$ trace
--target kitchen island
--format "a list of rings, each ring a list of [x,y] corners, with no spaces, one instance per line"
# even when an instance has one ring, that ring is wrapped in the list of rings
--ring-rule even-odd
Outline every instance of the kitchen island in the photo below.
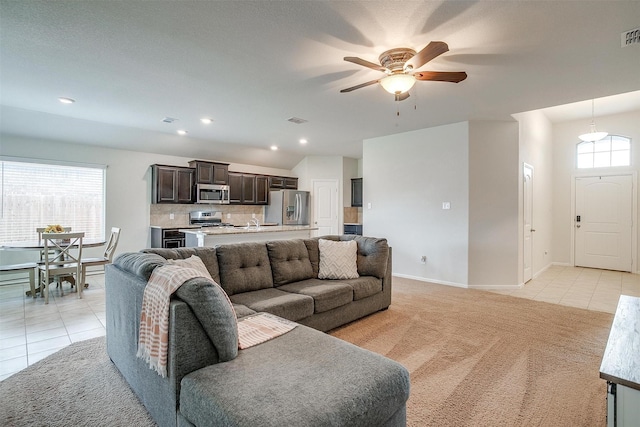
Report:
[[[261,242],[273,240],[304,239],[310,237],[313,230],[317,230],[317,228],[306,225],[289,226],[269,225],[270,226],[232,227],[205,227],[198,229],[180,229],[185,235],[185,241],[186,247],[213,247],[222,244],[248,242]]]

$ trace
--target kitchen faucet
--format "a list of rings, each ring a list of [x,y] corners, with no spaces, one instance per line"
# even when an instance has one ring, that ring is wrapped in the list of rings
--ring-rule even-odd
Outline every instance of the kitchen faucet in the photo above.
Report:
[[[260,227],[259,220],[255,218],[253,218],[252,220],[251,218],[251,223],[253,223],[256,227],[256,229],[259,229]],[[250,223],[248,223],[248,228],[250,228]]]

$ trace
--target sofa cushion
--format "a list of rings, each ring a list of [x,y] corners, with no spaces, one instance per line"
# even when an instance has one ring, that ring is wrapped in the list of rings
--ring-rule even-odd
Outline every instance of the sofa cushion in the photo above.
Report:
[[[273,286],[273,280],[269,257],[265,243],[239,243],[235,244],[220,245],[216,249],[220,274],[220,283],[224,290],[230,295],[274,287]]]
[[[302,240],[282,240],[280,241],[271,241],[266,243],[272,271],[274,285],[278,286],[297,281],[313,278],[314,274],[309,258],[309,254],[307,248]]]
[[[310,296],[314,299],[314,312],[318,313],[330,310],[340,306],[345,305],[353,301],[353,289],[350,285],[343,283],[317,279],[306,280],[281,286],[277,289]]]
[[[354,279],[341,280],[340,282],[350,285],[353,288],[354,294],[353,300],[355,301],[371,296],[380,292],[382,292],[382,280],[372,276],[361,276],[360,278]]]
[[[312,266],[313,273],[313,277],[317,278],[319,270],[319,255],[318,238],[312,238],[308,239],[302,239],[307,249],[309,256],[310,262]]]
[[[387,268],[387,263],[389,256],[389,248],[387,240],[383,238],[378,238],[349,235],[345,235],[340,238],[346,240],[352,239],[358,244],[358,272],[360,276],[372,276],[383,279]]]
[[[320,238],[318,242],[320,255],[320,260],[318,276],[319,279],[350,279],[358,277],[357,258],[358,247],[356,242],[352,241],[337,242]]]
[[[198,256],[203,262],[210,274],[212,279],[217,283],[220,283],[220,280],[218,264],[216,253],[216,249],[211,247],[198,247],[194,248],[183,248],[175,249],[155,248],[142,250],[143,253],[151,253],[159,255],[167,259],[186,259],[194,255]]]
[[[187,303],[202,326],[217,351],[220,363],[231,360],[237,356],[238,348],[238,328],[236,314],[230,300],[222,288],[216,283],[208,279],[197,278],[188,280],[174,292],[176,296]]]
[[[154,269],[159,266],[166,264],[166,259],[158,255],[150,253],[136,253],[124,253],[117,256],[112,263],[121,269],[141,277],[146,281],[148,281]]]
[[[238,357],[231,362],[211,365],[188,374],[181,380],[180,413],[196,426],[252,426],[271,427],[294,426],[344,426],[359,427],[380,426],[404,409],[410,390],[409,374],[403,366],[392,360],[299,324],[294,330],[272,340],[239,352]]]
[[[256,312],[245,306],[241,304],[232,303],[236,314],[236,318],[240,319],[247,316],[251,315],[256,314]]]
[[[242,304],[257,312],[267,312],[290,320],[295,321],[311,316],[314,312],[314,302],[312,297],[283,291],[278,289],[264,289],[255,291],[241,293],[230,296],[232,302],[236,304]]]

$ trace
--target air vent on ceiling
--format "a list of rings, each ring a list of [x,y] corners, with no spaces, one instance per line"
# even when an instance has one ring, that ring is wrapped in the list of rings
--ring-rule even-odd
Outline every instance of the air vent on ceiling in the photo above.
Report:
[[[297,124],[302,124],[307,122],[309,121],[301,118],[294,117],[290,117],[292,118],[286,119],[290,122]]]
[[[168,117],[166,117],[162,119],[162,122],[167,123],[172,123],[178,120],[179,119]]]
[[[621,47],[626,47],[635,44],[640,44],[640,27],[621,33]]]

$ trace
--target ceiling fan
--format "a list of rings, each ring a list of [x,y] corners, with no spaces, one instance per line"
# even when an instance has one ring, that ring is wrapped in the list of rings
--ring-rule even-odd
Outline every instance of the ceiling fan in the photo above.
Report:
[[[397,48],[385,51],[379,57],[380,64],[376,64],[357,57],[344,57],[344,60],[350,62],[382,72],[388,75],[379,79],[360,84],[340,91],[342,93],[348,92],[378,83],[388,92],[394,95],[397,102],[409,98],[409,91],[417,80],[426,81],[440,81],[457,83],[467,78],[467,72],[414,71],[449,50],[447,43],[440,41],[432,41],[419,52],[409,48]]]

